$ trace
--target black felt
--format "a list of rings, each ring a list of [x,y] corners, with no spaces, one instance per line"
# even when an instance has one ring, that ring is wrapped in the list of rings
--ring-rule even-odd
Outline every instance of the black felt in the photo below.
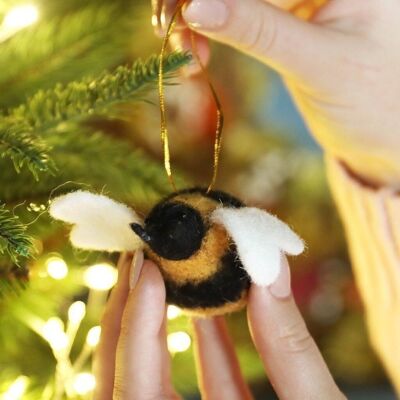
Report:
[[[199,250],[206,231],[201,214],[191,206],[178,202],[168,201],[157,204],[145,220],[145,225],[144,229],[148,237],[147,243],[152,249],[156,253],[163,258],[171,260],[180,260],[187,259]]]
[[[165,278],[167,302],[183,308],[203,308],[218,307],[230,302],[234,302],[240,299],[242,293],[250,287],[250,278],[244,269],[237,255],[235,247],[231,246],[226,255],[220,260],[221,264],[218,270],[212,278],[198,284],[187,283],[183,285],[179,285]]]

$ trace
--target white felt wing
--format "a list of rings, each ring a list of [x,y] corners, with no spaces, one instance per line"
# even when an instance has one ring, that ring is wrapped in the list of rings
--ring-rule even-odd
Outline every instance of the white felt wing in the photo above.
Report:
[[[54,218],[74,225],[73,226],[70,235],[71,243],[76,247],[89,250],[120,251],[132,251],[142,247],[142,242],[133,232],[130,227],[131,222],[141,223],[140,219],[134,211],[125,205],[117,202],[103,195],[100,195],[85,191],[76,191],[59,197],[54,199],[51,203],[49,213]]]
[[[217,223],[222,224],[228,232],[236,245],[239,257],[243,265],[253,282],[261,286],[267,286],[273,283],[277,278],[279,274],[281,265],[281,252],[296,256],[304,251],[304,242],[287,225],[274,216],[264,211],[257,208],[244,207],[242,208],[219,208],[214,211],[212,215],[212,220]]]

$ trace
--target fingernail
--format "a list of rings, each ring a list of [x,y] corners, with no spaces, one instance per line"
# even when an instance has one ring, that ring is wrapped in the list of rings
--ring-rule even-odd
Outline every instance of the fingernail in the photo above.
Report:
[[[188,25],[192,26],[194,28],[207,29],[211,30],[221,28],[226,22],[228,20],[229,12],[228,8],[224,0],[192,0],[183,11],[183,16]]]
[[[125,253],[122,253],[119,259],[117,264],[118,276],[116,286],[118,285],[122,285],[128,279],[129,273],[130,260],[128,259],[132,256],[127,252],[123,252]]]
[[[269,287],[270,292],[275,298],[282,299],[288,298],[291,294],[291,278],[289,265],[286,256],[282,254],[281,259],[281,269],[278,277],[276,281],[271,285]]]
[[[133,258],[131,265],[129,282],[130,290],[133,290],[137,284],[144,261],[144,255],[142,250],[137,250]]]

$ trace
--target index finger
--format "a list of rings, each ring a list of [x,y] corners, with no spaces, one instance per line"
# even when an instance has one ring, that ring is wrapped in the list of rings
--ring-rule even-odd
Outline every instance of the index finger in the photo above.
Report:
[[[176,398],[171,385],[165,378],[169,376],[169,362],[166,358],[165,306],[165,286],[161,275],[156,265],[149,261],[144,261],[140,277],[135,287],[130,292],[122,318],[120,335],[117,348],[114,389],[114,399],[139,399],[143,400],[154,399],[169,399]]]
[[[286,258],[282,258],[283,262],[281,274],[274,286],[280,286],[279,292],[270,287],[252,286],[249,293],[248,314],[248,320],[254,343],[259,353],[272,384],[280,399],[315,399],[336,400],[345,398],[336,385],[314,341],[309,333],[302,317],[289,290],[282,292],[282,285],[289,283],[289,270]],[[280,297],[282,293],[286,293],[284,297]]]
[[[101,334],[100,341],[93,356],[93,371],[96,378],[96,387],[94,395],[94,399],[99,400],[106,400],[112,397],[114,382],[115,356],[120,330],[122,315],[128,295],[129,290],[128,283],[129,279],[130,267],[132,260],[132,255],[124,252],[120,257],[118,264],[118,280],[116,285],[113,289],[107,302],[101,323]]]

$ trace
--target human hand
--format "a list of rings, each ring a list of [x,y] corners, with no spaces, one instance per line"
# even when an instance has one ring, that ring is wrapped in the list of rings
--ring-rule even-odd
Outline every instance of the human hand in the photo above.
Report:
[[[194,31],[212,39],[232,46],[260,60],[273,68],[281,74],[311,131],[327,153],[342,160],[352,170],[372,183],[400,186],[400,120],[398,116],[400,92],[399,72],[400,68],[400,2],[393,0],[328,0],[327,4],[319,9],[310,21],[303,21],[282,9],[292,9],[300,0],[193,0],[183,9],[183,21]],[[154,9],[160,16],[162,8],[167,12],[175,6],[177,0],[153,0]],[[176,35],[182,39],[187,36],[187,31],[183,30]],[[202,55],[206,53],[205,44],[201,43]]]
[[[102,321],[102,334],[95,358],[94,370],[97,382],[94,400],[125,399],[145,400],[164,399],[179,399],[171,383],[170,361],[166,340],[166,322],[165,289],[161,274],[154,263],[145,260],[142,268],[140,254],[134,269],[130,274],[131,256],[122,255],[119,265],[119,280],[109,299]],[[271,288],[252,286],[249,293],[248,320],[254,343],[259,353],[272,384],[280,399],[343,399],[328,370],[315,343],[310,335],[290,293],[290,277],[287,263],[285,258],[282,272],[278,280]],[[222,317],[208,319],[194,319],[195,348],[200,388],[204,400],[225,399],[236,400],[251,399],[251,394],[245,383]]]

